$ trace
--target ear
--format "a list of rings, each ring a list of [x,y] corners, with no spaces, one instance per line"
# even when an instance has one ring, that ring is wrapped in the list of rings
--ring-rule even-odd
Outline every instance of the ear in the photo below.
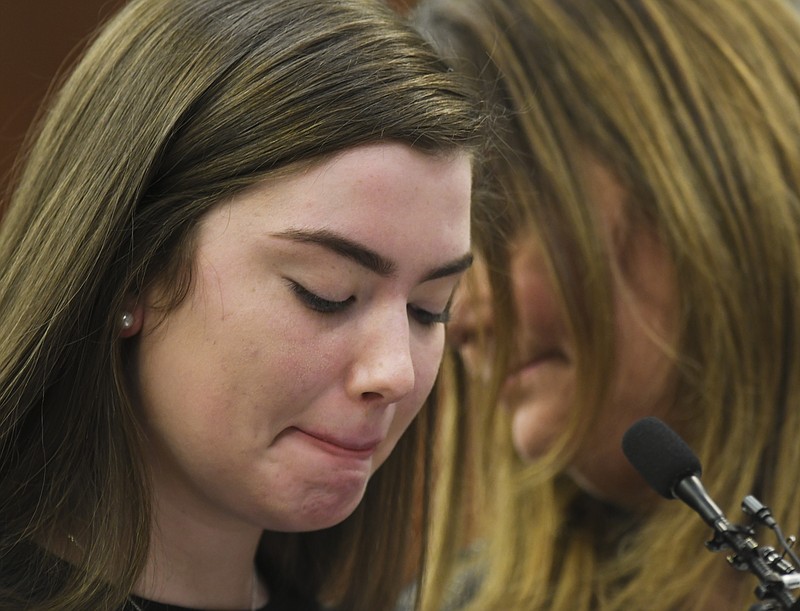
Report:
[[[125,299],[121,312],[118,315],[118,320],[119,336],[124,339],[132,337],[140,332],[143,324],[144,308],[141,302],[140,295],[131,295]]]

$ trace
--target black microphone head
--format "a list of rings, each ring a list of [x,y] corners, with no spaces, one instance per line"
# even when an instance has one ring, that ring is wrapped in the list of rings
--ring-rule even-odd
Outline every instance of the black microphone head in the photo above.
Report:
[[[702,471],[699,459],[681,437],[656,417],[646,417],[633,424],[622,437],[622,448],[625,456],[651,487],[667,499],[675,499],[674,488],[685,477],[693,475],[700,477]]]

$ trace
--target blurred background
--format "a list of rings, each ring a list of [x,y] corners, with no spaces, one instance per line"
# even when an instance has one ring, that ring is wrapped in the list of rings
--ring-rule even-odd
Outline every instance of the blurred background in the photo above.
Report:
[[[22,146],[27,131],[39,111],[40,106],[58,77],[64,74],[75,61],[97,27],[124,5],[126,0],[0,0],[0,216],[7,200],[12,178],[13,166]],[[402,13],[413,0],[389,0],[390,4]]]

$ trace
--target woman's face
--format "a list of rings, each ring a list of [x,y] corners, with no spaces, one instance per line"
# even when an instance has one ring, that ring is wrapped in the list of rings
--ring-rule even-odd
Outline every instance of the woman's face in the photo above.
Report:
[[[332,526],[350,514],[362,498],[367,481],[389,454],[431,390],[442,355],[446,314],[455,284],[470,261],[470,162],[468,156],[432,157],[400,144],[383,143],[356,147],[302,173],[261,183],[210,210],[197,227],[194,282],[186,299],[164,317],[156,308],[161,294],[157,287],[144,294],[136,309],[138,389],[158,507],[171,506],[190,521],[225,526],[300,532]]]
[[[642,227],[628,227],[623,208],[626,193],[608,171],[595,162],[587,165],[587,186],[603,224],[602,232],[616,258],[612,290],[615,313],[614,328],[617,359],[609,406],[598,413],[596,423],[576,453],[570,472],[578,484],[599,497],[624,504],[635,503],[645,488],[642,480],[629,465],[620,448],[622,435],[633,422],[646,415],[664,415],[671,404],[675,372],[665,346],[674,347],[677,336],[677,289],[674,269],[666,250],[653,233]],[[520,320],[519,343],[512,352],[511,372],[502,389],[502,402],[511,411],[513,444],[522,459],[532,460],[543,454],[564,428],[574,399],[577,381],[575,347],[568,334],[564,312],[560,308],[552,277],[546,267],[540,244],[529,235],[513,243],[511,267],[515,306]],[[485,302],[487,294],[485,269],[476,264],[477,288],[469,298],[459,298],[454,314],[453,329],[455,337],[474,335],[459,328],[465,324],[491,325]],[[462,350],[467,363],[478,364],[475,344],[463,343]]]

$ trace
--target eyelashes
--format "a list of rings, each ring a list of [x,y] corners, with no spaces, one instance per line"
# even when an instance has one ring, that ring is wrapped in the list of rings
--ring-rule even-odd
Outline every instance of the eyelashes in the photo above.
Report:
[[[342,301],[328,300],[310,291],[303,286],[293,280],[287,279],[287,282],[294,293],[306,306],[315,311],[326,314],[331,314],[344,311],[349,305],[355,302],[355,297],[351,296]]]
[[[449,307],[440,313],[435,313],[410,305],[407,308],[412,317],[421,324],[425,326],[431,326],[435,324],[446,324],[450,319],[450,311]]]
[[[323,314],[336,314],[344,311],[356,301],[355,296],[351,296],[344,300],[339,301],[326,299],[304,287],[296,281],[286,278],[288,286],[304,305],[313,311]],[[442,312],[432,312],[410,304],[407,307],[409,314],[415,321],[424,326],[432,326],[436,324],[444,324],[450,321],[450,302]]]

